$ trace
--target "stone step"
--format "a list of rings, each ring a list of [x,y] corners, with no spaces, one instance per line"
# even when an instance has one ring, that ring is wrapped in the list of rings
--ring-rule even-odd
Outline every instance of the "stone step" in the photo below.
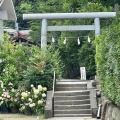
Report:
[[[56,83],[56,90],[54,94],[54,116],[61,117],[91,117],[91,111],[90,98],[89,94],[90,96],[90,92],[91,91],[87,90],[87,81],[84,80],[84,81],[72,79],[65,79],[63,80],[62,80]]]
[[[84,104],[82,105],[55,105],[54,108],[56,110],[60,110],[73,109],[90,109],[91,108],[90,104]]]
[[[65,110],[56,110],[55,109],[54,114],[91,114],[91,109],[86,109],[80,110],[82,109],[78,110],[80,109],[67,109]]]
[[[76,91],[81,90],[86,90],[88,88],[86,87],[56,87],[56,91],[74,91],[72,90]]]
[[[73,100],[60,101],[54,101],[54,105],[75,105],[86,104],[90,104],[90,99],[85,99],[87,100],[75,100],[71,101]]]
[[[58,81],[61,82],[87,82],[89,80],[85,80],[75,79],[62,79]]]
[[[68,97],[64,96],[54,96],[54,101],[59,101],[62,100],[60,101],[65,100],[79,100],[90,99],[90,96],[88,95],[78,95],[74,96],[66,96]]]
[[[83,95],[89,95],[90,94],[89,90],[80,90],[76,91],[55,91],[54,96],[70,96]]]
[[[57,82],[56,84],[56,88],[59,87],[87,87],[87,82]]]
[[[86,117],[84,118],[88,117],[91,117],[91,114],[55,114],[54,117],[83,117],[81,118]],[[74,118],[72,119],[74,120]]]

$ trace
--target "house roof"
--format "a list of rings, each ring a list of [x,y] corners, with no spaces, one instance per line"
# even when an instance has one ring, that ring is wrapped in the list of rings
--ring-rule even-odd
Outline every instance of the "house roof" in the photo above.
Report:
[[[9,18],[5,20],[8,20],[17,21],[17,19],[14,7],[13,2],[12,0],[0,0],[0,10],[3,11],[7,11],[8,17]]]

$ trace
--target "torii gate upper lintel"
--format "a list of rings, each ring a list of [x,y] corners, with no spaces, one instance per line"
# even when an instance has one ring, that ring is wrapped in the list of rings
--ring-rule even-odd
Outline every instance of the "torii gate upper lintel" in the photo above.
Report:
[[[100,33],[100,18],[114,18],[116,16],[116,12],[92,12],[88,13],[84,12],[86,13],[82,12],[84,13],[54,13],[38,14],[40,13],[34,14],[23,14],[23,19],[26,20],[35,20],[42,19],[41,37],[41,48],[46,49],[47,43],[47,31],[73,31],[80,30],[78,31],[83,30],[95,30],[95,36],[97,37]],[[94,25],[79,25],[63,26],[48,26],[47,24],[47,20],[52,19],[50,20],[57,19],[84,19],[82,18],[87,19],[94,19]]]

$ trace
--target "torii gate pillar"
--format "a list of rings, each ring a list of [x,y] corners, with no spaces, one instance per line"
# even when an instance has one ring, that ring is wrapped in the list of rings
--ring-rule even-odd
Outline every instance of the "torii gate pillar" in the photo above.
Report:
[[[3,26],[3,20],[0,20],[0,40],[3,40],[3,33],[4,35]]]
[[[41,48],[46,49],[47,45],[47,20],[45,19],[43,19],[42,22],[41,35]]]
[[[100,19],[99,18],[95,18],[94,20],[95,30],[95,35],[96,37],[100,35]]]

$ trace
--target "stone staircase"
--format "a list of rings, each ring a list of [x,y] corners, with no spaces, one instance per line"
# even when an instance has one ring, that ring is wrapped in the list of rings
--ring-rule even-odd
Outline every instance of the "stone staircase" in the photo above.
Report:
[[[54,116],[57,117],[91,117],[92,115],[91,111],[90,98],[90,92],[91,91],[87,90],[87,83],[86,81],[76,80],[66,79],[68,80],[62,80],[56,83],[56,90],[54,94]]]

